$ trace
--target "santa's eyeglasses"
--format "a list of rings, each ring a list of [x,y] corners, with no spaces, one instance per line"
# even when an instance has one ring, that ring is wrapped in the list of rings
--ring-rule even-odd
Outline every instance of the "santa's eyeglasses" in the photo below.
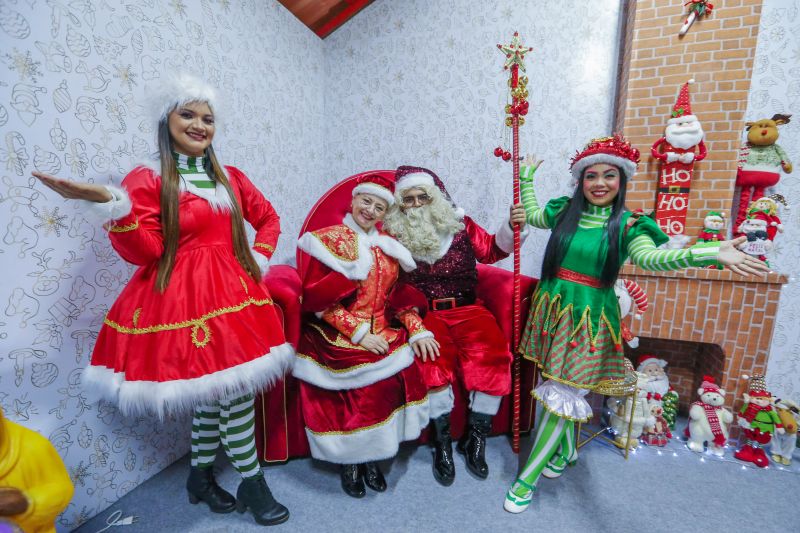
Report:
[[[413,207],[419,205],[426,205],[430,203],[432,199],[427,193],[422,193],[417,195],[412,194],[405,196],[403,196],[401,200],[403,205],[407,207]]]

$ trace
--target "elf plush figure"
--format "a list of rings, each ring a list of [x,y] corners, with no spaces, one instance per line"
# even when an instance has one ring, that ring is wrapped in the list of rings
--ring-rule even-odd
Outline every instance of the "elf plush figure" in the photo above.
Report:
[[[733,456],[740,460],[753,463],[757,466],[762,468],[767,466],[769,461],[763,447],[771,441],[773,433],[780,435],[784,434],[785,430],[777,413],[772,404],[772,396],[766,389],[764,377],[759,374],[750,378],[749,392],[744,394],[745,404],[740,411],[738,418],[739,425],[743,428],[746,442]]]
[[[726,218],[724,212],[713,211],[709,211],[704,220],[704,228],[699,234],[697,242],[717,242],[724,241],[726,236],[725,234]],[[722,269],[722,266],[717,263],[708,266],[707,268],[716,269]]]
[[[709,211],[704,219],[704,227],[698,237],[698,242],[716,242],[725,240],[725,236],[724,231],[726,222],[725,217],[725,213],[716,211]]]

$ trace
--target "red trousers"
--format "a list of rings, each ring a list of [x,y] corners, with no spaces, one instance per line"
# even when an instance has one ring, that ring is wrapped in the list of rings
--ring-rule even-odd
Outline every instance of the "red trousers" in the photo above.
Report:
[[[441,345],[440,356],[434,361],[423,362],[417,358],[425,383],[430,389],[456,383],[458,374],[462,377],[465,388],[469,391],[477,391],[494,396],[503,396],[511,391],[511,380],[510,369],[513,357],[508,347],[508,341],[491,313],[479,301],[474,304],[438,311],[429,311],[424,320],[425,327],[434,333],[436,339]]]

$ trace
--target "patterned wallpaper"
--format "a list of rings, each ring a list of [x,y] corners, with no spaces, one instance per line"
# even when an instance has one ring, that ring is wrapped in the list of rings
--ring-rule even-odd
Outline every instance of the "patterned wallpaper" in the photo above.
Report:
[[[592,137],[610,133],[616,66],[620,2],[616,0],[580,1],[580,9],[557,0],[475,2],[468,0],[404,0],[403,2],[377,1],[326,39],[326,148],[329,176],[336,178],[371,168],[394,168],[402,163],[428,167],[442,177],[452,196],[478,223],[493,231],[508,215],[507,209],[512,197],[511,165],[494,157],[493,150],[499,145],[511,150],[510,129],[503,126],[508,74],[502,71],[504,58],[494,44],[509,42],[515,29],[534,51],[526,56],[530,110],[520,134],[521,153],[533,152],[546,161],[537,174],[536,190],[541,201],[568,193],[568,159]],[[525,273],[538,275],[548,232],[534,231],[523,248],[522,268]]]
[[[785,231],[776,238],[776,247],[771,256],[771,264],[776,271],[788,274],[791,279],[782,291],[777,320],[777,325],[773,338],[767,374],[768,385],[773,394],[800,402],[800,330],[796,327],[800,319],[800,284],[794,266],[800,264],[800,42],[797,36],[800,32],[800,0],[764,0],[749,99],[745,120],[749,121],[772,117],[775,113],[792,114],[791,122],[779,128],[780,136],[777,143],[784,148],[794,164],[793,174],[782,174],[781,180],[771,191],[784,195],[791,206],[790,211],[783,210],[781,217]],[[742,142],[746,138],[743,131]]]
[[[188,451],[189,428],[185,419],[160,424],[150,418],[124,418],[111,404],[92,404],[81,389],[81,378],[105,313],[133,271],[112,249],[103,230],[89,222],[74,203],[64,201],[29,177],[32,169],[103,183],[119,181],[135,162],[155,149],[154,137],[142,112],[143,90],[166,72],[185,68],[217,85],[226,103],[215,144],[223,162],[240,166],[273,201],[282,218],[284,233],[276,255],[281,260],[293,255],[295,233],[314,199],[327,188],[323,182],[323,43],[277,2],[257,0],[151,0],[90,2],[78,0],[1,0],[0,5],[0,133],[0,269],[4,277],[0,290],[0,403],[9,418],[48,436],[60,452],[76,485],[75,497],[58,522],[63,532],[87,520]]]

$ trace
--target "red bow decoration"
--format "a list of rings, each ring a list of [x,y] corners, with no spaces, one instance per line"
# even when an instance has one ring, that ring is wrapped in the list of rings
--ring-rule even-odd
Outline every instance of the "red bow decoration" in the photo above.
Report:
[[[647,396],[647,400],[649,400],[653,399],[657,401],[661,401],[662,400],[662,396],[660,394],[656,393],[649,393],[648,391]]]

